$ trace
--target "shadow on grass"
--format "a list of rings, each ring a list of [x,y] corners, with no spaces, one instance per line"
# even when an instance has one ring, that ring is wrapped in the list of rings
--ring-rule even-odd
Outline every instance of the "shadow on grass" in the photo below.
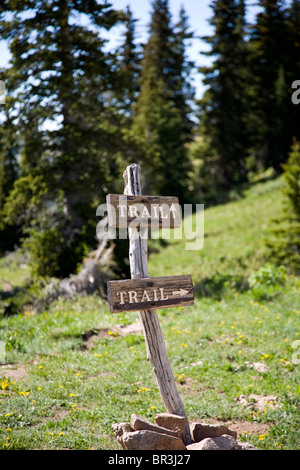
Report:
[[[282,285],[273,285],[259,284],[252,286],[249,284],[249,280],[241,276],[217,273],[210,277],[207,277],[194,285],[194,294],[196,298],[202,298],[207,297],[212,298],[215,300],[221,300],[225,293],[229,290],[241,293],[248,291],[251,295],[254,301],[260,302],[265,301],[271,301],[281,296],[283,287]]]
[[[25,288],[16,287],[8,291],[4,291],[0,290],[0,317],[1,315],[5,316],[16,315],[23,312],[26,305],[32,305],[35,300],[35,296],[30,293]]]
[[[245,197],[246,191],[250,189],[259,183],[264,183],[276,180],[283,170],[280,170],[278,174],[272,169],[268,169],[262,173],[251,176],[250,180],[243,182],[237,182],[233,183],[228,187],[219,187],[215,189],[210,190],[204,187],[203,187],[201,192],[195,196],[195,201],[193,202],[200,204],[200,203],[204,204],[206,209],[212,207],[241,199]]]
[[[217,273],[212,276],[204,278],[204,279],[194,285],[194,295],[199,298],[204,297],[210,297],[216,300],[220,300],[227,289],[233,289],[239,292],[243,292],[249,289],[248,280],[241,276],[226,274]]]

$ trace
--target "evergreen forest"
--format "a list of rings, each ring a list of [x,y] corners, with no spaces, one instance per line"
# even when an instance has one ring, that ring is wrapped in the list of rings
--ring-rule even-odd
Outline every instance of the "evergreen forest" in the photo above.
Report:
[[[208,206],[223,202],[253,182],[280,176],[286,168],[287,179],[294,178],[285,223],[293,223],[293,241],[289,242],[283,233],[278,242],[281,248],[270,247],[274,260],[278,251],[280,261],[293,270],[299,268],[299,177],[300,1],[258,0],[259,9],[251,25],[247,19],[248,2],[244,0],[214,0],[210,3],[212,35],[201,37],[208,47],[204,54],[210,57],[210,65],[196,67],[187,54],[187,48],[195,34],[190,28],[188,16],[183,6],[177,14],[171,14],[169,0],[152,0],[147,42],[139,43],[136,32],[137,20],[129,6],[124,11],[117,8],[117,2],[73,0],[2,0],[0,8],[0,39],[8,43],[11,58],[7,66],[0,70],[3,92],[0,112],[0,255],[19,249],[26,253],[35,279],[51,278],[62,279],[78,271],[84,259],[98,248],[99,242],[96,237],[97,207],[105,201],[107,193],[123,193],[123,172],[130,163],[136,162],[142,166],[143,194],[178,196],[180,203],[202,203]],[[126,247],[121,243],[114,250],[114,272],[119,276],[126,275]],[[107,47],[107,32],[123,26],[120,48]],[[197,99],[191,73],[200,75],[205,88],[204,95]],[[287,164],[291,153],[294,162]]]

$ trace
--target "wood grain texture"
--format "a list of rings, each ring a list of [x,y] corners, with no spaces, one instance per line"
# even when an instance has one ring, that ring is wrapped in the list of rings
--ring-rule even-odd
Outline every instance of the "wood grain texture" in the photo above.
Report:
[[[111,313],[117,313],[130,311],[147,310],[152,310],[158,308],[167,308],[191,305],[194,303],[193,287],[192,280],[190,275],[181,275],[177,276],[156,277],[145,279],[135,279],[115,281],[109,281],[107,285],[108,287],[108,299]]]
[[[139,315],[143,328],[147,352],[147,358],[151,362],[161,396],[168,413],[175,414],[186,418],[186,426],[183,435],[183,440],[186,446],[191,443],[191,435],[188,420],[185,409],[177,389],[175,380],[169,360],[161,328],[156,310],[140,310]],[[129,256],[131,275],[133,279],[149,278],[149,274],[147,258],[147,241],[145,233],[149,228],[129,228]],[[140,174],[140,166],[137,164],[130,164],[124,173],[124,194],[134,196],[141,195]]]
[[[182,221],[181,209],[177,197],[161,196],[134,196],[126,195],[110,194],[106,197],[108,213],[108,222],[110,227],[125,228],[134,223],[136,228],[140,225],[146,227],[169,228],[180,228]]]

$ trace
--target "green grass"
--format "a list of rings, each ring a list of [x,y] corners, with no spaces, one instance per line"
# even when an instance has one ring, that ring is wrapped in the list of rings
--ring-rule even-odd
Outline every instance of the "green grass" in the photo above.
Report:
[[[278,273],[276,268],[260,269],[266,264],[264,243],[270,219],[279,214],[281,197],[279,180],[253,186],[237,200],[205,210],[205,239],[203,249],[197,252],[185,250],[185,240],[169,240],[165,246],[154,240],[149,241],[150,250],[149,269],[152,276],[191,274],[195,288],[195,303],[193,307],[164,309],[158,311],[171,365],[190,421],[197,420],[240,423],[240,439],[249,441],[261,449],[300,449],[299,430],[299,352],[300,278]],[[152,420],[156,413],[165,411],[151,366],[147,361],[143,334],[122,335],[116,333],[116,325],[137,322],[137,313],[111,315],[106,302],[93,295],[71,301],[57,301],[43,314],[31,314],[30,310],[22,314],[0,319],[0,339],[5,346],[5,362],[0,368],[0,449],[120,449],[111,429],[113,423],[130,420],[131,413],[140,414]],[[0,275],[15,286],[23,284],[27,278],[20,267],[8,270],[4,257],[0,262]],[[242,395],[251,403],[250,394],[278,397],[276,402],[269,401],[262,410],[242,406],[238,399]],[[242,433],[245,424],[269,427],[266,432]],[[267,372],[258,372],[249,367],[249,363],[260,362],[268,367]]]

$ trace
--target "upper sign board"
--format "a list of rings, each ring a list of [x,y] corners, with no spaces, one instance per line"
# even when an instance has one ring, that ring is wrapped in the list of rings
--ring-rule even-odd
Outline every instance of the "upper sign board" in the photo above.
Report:
[[[110,227],[115,227],[124,228],[129,227],[136,228],[141,227],[164,228],[180,228],[182,220],[181,208],[176,197],[152,196],[134,196],[111,194],[106,197],[108,213],[108,222]]]

